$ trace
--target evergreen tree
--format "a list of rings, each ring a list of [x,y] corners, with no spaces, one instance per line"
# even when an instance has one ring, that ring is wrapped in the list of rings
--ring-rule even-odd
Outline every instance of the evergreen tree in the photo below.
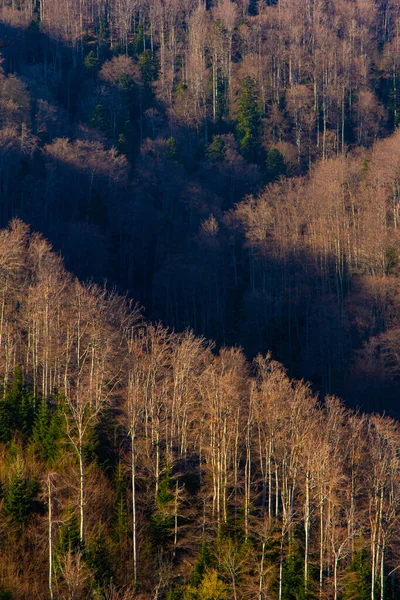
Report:
[[[221,136],[215,135],[212,142],[207,149],[206,154],[207,158],[212,162],[220,162],[224,161],[226,148]]]
[[[240,149],[244,157],[250,161],[254,161],[257,156],[261,119],[259,104],[259,96],[256,81],[250,76],[246,76],[240,84],[238,99],[237,122],[237,133]]]
[[[371,600],[371,559],[370,552],[364,548],[362,550],[355,552],[352,562],[351,562],[343,579],[344,589],[343,596],[344,600]]]
[[[282,600],[306,600],[307,596],[305,591],[304,580],[304,574],[303,561],[299,551],[296,549],[292,548],[289,553],[284,562],[282,581]]]
[[[174,519],[171,508],[174,498],[172,491],[174,486],[174,484],[168,467],[160,480],[156,500],[157,511],[151,516],[151,530],[155,544],[158,546],[165,547],[172,539],[173,535]]]
[[[190,586],[197,588],[200,584],[203,578],[207,568],[211,566],[213,562],[213,560],[208,544],[203,543],[201,547],[199,556],[196,562],[193,567],[192,573],[190,579]]]
[[[66,516],[60,528],[55,551],[59,555],[70,553],[76,553],[83,549],[80,539],[79,522],[76,515],[71,508],[67,508]]]
[[[266,161],[266,172],[265,174],[267,182],[272,182],[278,179],[282,176],[286,176],[286,166],[283,155],[277,148],[273,147],[268,153]]]
[[[86,562],[93,573],[95,582],[98,586],[102,586],[112,580],[113,572],[105,534],[101,525],[99,525],[96,538],[94,541],[89,543],[85,555]]]
[[[145,50],[141,55],[139,59],[139,68],[140,68],[143,85],[147,88],[151,86],[151,83],[157,79],[159,66],[155,56],[150,50]]]
[[[23,525],[27,524],[35,510],[35,506],[34,501],[38,493],[39,487],[36,481],[27,479],[21,474],[17,473],[12,478],[4,500],[4,512],[18,525]]]
[[[45,461],[53,461],[59,453],[59,441],[62,435],[62,423],[57,406],[51,408],[45,399],[41,399],[34,420],[32,434],[32,443],[35,450],[40,457]]]
[[[90,51],[86,56],[84,60],[84,66],[88,74],[94,75],[96,74],[99,68],[99,61],[94,52],[95,51]]]
[[[115,505],[115,512],[113,522],[113,530],[116,542],[120,545],[128,532],[128,519],[126,507],[126,488],[121,467],[118,463],[115,476],[115,494],[116,498]]]
[[[14,372],[13,378],[7,388],[4,396],[0,401],[0,441],[5,442],[9,441],[14,433],[18,431],[26,435],[30,435],[32,427],[34,412],[34,401],[32,393],[29,387],[25,384],[22,369],[18,366]]]
[[[178,145],[175,138],[174,137],[170,137],[166,142],[166,158],[174,162],[180,162],[180,155]]]

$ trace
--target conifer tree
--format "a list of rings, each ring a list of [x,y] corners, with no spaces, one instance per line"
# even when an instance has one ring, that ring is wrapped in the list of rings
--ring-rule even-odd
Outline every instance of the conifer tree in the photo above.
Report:
[[[35,509],[34,502],[38,492],[39,487],[36,481],[28,479],[21,473],[17,472],[11,479],[4,501],[4,512],[18,525],[26,525],[29,521]]]
[[[237,120],[237,132],[240,150],[245,158],[250,161],[254,161],[257,157],[261,120],[259,102],[259,94],[256,81],[250,76],[246,76],[240,83],[238,97]]]

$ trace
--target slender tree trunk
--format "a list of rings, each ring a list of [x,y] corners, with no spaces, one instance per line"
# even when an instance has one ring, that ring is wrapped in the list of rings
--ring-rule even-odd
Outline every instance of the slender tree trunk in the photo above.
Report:
[[[49,473],[48,478],[48,535],[49,557],[48,584],[50,599],[53,600],[54,596],[53,591],[53,550],[52,527],[52,497],[51,480],[51,476]]]
[[[260,567],[260,571],[259,590],[259,600],[262,600],[263,596],[263,584],[264,576],[263,571],[264,571],[265,551],[265,542],[263,542],[262,545],[262,551]]]
[[[137,579],[137,526],[136,503],[136,485],[135,481],[136,477],[136,465],[134,443],[134,435],[132,432],[131,437],[131,477],[132,499],[132,535],[133,557],[134,582],[136,585]]]
[[[83,449],[82,444],[82,440],[79,440],[78,452],[79,458],[80,483],[80,504],[79,508],[80,512],[80,540],[83,545],[84,541],[84,490],[85,492],[84,485],[85,481],[84,480],[85,475],[84,470]]]

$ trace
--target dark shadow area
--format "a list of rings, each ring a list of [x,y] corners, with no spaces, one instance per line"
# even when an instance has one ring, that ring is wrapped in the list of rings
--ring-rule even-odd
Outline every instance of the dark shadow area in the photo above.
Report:
[[[3,228],[16,215],[42,233],[64,257],[66,267],[82,279],[107,280],[108,285],[144,304],[149,318],[180,331],[190,327],[197,334],[216,340],[217,345],[242,345],[248,357],[271,350],[273,357],[283,363],[291,376],[311,381],[315,391],[342,396],[349,405],[396,415],[400,384],[396,373],[381,362],[382,352],[377,342],[368,362],[365,348],[369,339],[385,332],[385,326],[358,327],[357,320],[360,303],[355,301],[349,275],[339,291],[332,263],[332,275],[322,278],[313,259],[304,252],[292,257],[280,252],[254,260],[229,218],[228,212],[245,194],[259,191],[262,181],[259,170],[241,157],[231,132],[222,133],[222,156],[205,152],[195,134],[182,128],[169,133],[164,107],[147,99],[141,109],[144,91],[141,85],[107,88],[106,101],[113,100],[117,122],[125,120],[125,138],[110,136],[109,125],[104,124],[109,105],[94,104],[90,97],[100,92],[77,51],[47,37],[34,22],[25,32],[1,25],[0,38],[10,41],[3,50],[5,74],[17,87],[7,92],[15,104],[26,107],[24,116],[8,114],[2,125],[0,145],[0,224]],[[360,283],[357,295],[369,303]],[[381,368],[372,367],[378,360]]]

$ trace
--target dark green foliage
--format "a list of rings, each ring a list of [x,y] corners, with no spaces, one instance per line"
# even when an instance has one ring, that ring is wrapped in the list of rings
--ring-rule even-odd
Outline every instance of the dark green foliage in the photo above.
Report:
[[[98,421],[89,429],[84,448],[85,462],[96,462],[108,475],[112,476],[114,470],[118,462],[116,450],[114,446],[114,435],[116,427],[115,419],[113,415],[110,411],[105,411],[99,415]]]
[[[141,73],[142,81],[145,87],[149,87],[153,81],[157,79],[158,75],[158,71],[159,67],[158,62],[154,54],[149,50],[145,50],[141,55],[139,59],[139,66]]]
[[[174,523],[174,517],[170,510],[172,501],[174,500],[174,495],[172,491],[174,487],[174,482],[171,477],[169,468],[167,468],[160,480],[156,499],[157,511],[151,517],[150,523],[152,535],[156,545],[163,546],[172,540]]]
[[[180,155],[178,145],[175,139],[176,138],[170,137],[166,142],[166,158],[174,162],[179,162],[181,158]]]
[[[144,52],[150,47],[150,39],[145,35],[144,30],[143,23],[141,23],[138,28],[134,40],[132,50],[134,55],[138,56]]]
[[[65,554],[69,552],[76,553],[82,549],[79,530],[79,523],[76,514],[70,509],[68,509],[66,516],[60,528],[56,546],[56,554]]]
[[[126,73],[123,73],[120,78],[119,81],[118,86],[120,91],[128,97],[135,92],[135,83],[132,77]]]
[[[12,380],[6,390],[4,397],[0,399],[0,441],[7,443],[16,432],[20,432],[25,435],[29,435],[32,428],[34,412],[34,399],[30,388],[25,383],[21,367],[16,367]]]
[[[27,524],[35,511],[36,507],[34,502],[39,490],[38,483],[34,480],[27,479],[22,474],[15,474],[12,478],[4,499],[4,508],[5,514],[9,516],[17,525],[23,525]]]
[[[172,541],[173,537],[174,518],[171,514],[157,512],[151,515],[150,522],[150,529],[154,544],[161,547],[165,547],[168,543]]]
[[[101,526],[99,525],[96,539],[88,544],[85,554],[85,560],[93,573],[96,584],[101,586],[111,581],[113,577],[113,571],[105,534]]]
[[[107,15],[105,12],[100,18],[98,24],[98,42],[100,47],[103,46],[108,45],[107,42],[109,35],[109,25]]]
[[[128,148],[128,144],[125,136],[122,132],[118,137],[116,147],[117,145],[118,152],[122,154],[127,154]]]
[[[51,406],[44,398],[39,403],[34,420],[32,434],[32,444],[37,454],[45,461],[53,461],[58,455],[60,448],[59,442],[62,436],[62,420],[57,405]]]
[[[11,592],[3,588],[1,589],[0,590],[0,600],[13,600],[13,597]]]
[[[213,565],[213,558],[208,544],[203,543],[200,550],[199,556],[193,567],[189,582],[192,587],[198,587],[202,580],[205,572],[207,568]]]
[[[282,587],[282,600],[307,600],[310,596],[306,594],[304,583],[304,561],[299,549],[294,544],[285,558],[283,564]]]
[[[369,550],[363,549],[354,554],[353,559],[343,579],[344,588],[343,597],[344,600],[371,600],[371,555]]]
[[[134,157],[136,148],[135,141],[137,137],[136,133],[135,128],[131,121],[127,120],[123,125],[121,129],[122,129],[118,136],[116,145],[119,152],[125,155],[132,160]]]
[[[182,590],[178,588],[170,588],[167,592],[166,596],[166,600],[182,600]]]
[[[207,149],[206,154],[208,160],[214,162],[220,162],[224,161],[226,148],[221,136],[215,135],[212,142]]]
[[[390,274],[392,274],[398,264],[399,260],[397,249],[392,246],[390,246],[386,248],[385,253],[385,273],[389,275]]]
[[[159,483],[158,491],[157,496],[157,506],[159,510],[163,510],[174,498],[172,491],[174,486],[174,483],[171,477],[171,473],[169,468],[167,468],[164,473]]]
[[[238,99],[237,120],[237,133],[240,150],[245,158],[250,161],[255,161],[258,149],[261,119],[259,104],[259,96],[257,84],[251,76],[246,76],[240,84]]]
[[[115,541],[120,544],[123,539],[128,533],[128,518],[126,506],[126,487],[122,472],[121,465],[118,464],[115,475],[115,494],[116,498],[115,505],[115,511],[113,521],[113,532]]]
[[[282,176],[286,176],[286,167],[283,155],[278,149],[273,147],[268,153],[266,161],[266,178],[267,182],[272,182],[278,179]]]
[[[89,74],[95,75],[97,72],[99,68],[99,61],[94,52],[95,51],[90,51],[86,56],[84,60],[84,66],[86,70]]]

